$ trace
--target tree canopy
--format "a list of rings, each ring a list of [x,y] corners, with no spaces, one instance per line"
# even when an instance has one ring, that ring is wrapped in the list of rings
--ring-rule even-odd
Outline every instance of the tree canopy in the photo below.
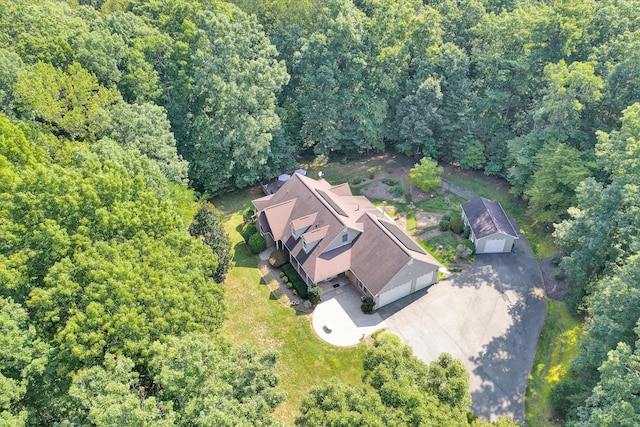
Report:
[[[569,420],[598,421],[619,409],[632,418],[635,403],[621,398],[626,382],[611,384],[612,373],[635,365],[637,312],[624,301],[635,301],[635,267],[638,250],[638,142],[640,138],[640,4],[638,0],[463,1],[373,0],[167,1],[127,0],[0,0],[0,295],[3,330],[24,358],[2,361],[1,419],[14,424],[115,423],[127,417],[140,423],[271,423],[270,414],[278,400],[273,377],[256,379],[254,408],[229,386],[216,402],[196,393],[187,397],[160,393],[158,377],[168,372],[151,368],[161,346],[188,347],[195,334],[205,334],[212,342],[195,349],[220,360],[248,360],[246,376],[257,365],[272,373],[274,354],[227,348],[217,334],[225,314],[222,282],[231,264],[230,246],[216,210],[194,199],[241,189],[294,169],[300,156],[320,155],[343,160],[390,149],[423,159],[413,177],[435,186],[438,161],[502,177],[528,202],[531,213],[554,233],[570,281],[568,302],[591,317],[588,335],[564,385],[555,392]],[[353,423],[373,422],[358,411],[366,405],[390,420],[431,417],[432,403],[462,395],[458,388],[446,391],[408,384],[406,395],[392,385],[417,379],[384,370],[393,380],[386,389],[368,376],[363,399],[350,395],[355,387],[331,382],[314,392],[315,400],[335,395]],[[409,413],[383,412],[398,402],[415,405]],[[623,317],[608,300],[627,308]],[[210,379],[216,387],[232,377]],[[424,166],[431,181],[417,176]],[[331,422],[331,410],[318,418]]]

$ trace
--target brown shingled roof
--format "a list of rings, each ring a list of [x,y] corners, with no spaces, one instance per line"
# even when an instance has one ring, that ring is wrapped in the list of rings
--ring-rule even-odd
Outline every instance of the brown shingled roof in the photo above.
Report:
[[[475,198],[461,205],[469,222],[470,227],[473,231],[476,237],[480,238],[499,233],[505,234],[513,237],[518,238],[517,232],[508,218],[502,207],[499,203],[483,198]]]

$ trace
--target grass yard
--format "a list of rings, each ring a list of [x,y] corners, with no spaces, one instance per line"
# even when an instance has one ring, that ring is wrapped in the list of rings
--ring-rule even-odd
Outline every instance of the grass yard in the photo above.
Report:
[[[390,155],[384,153],[343,163],[339,161],[332,161],[328,163],[315,161],[303,162],[300,166],[306,169],[308,176],[317,179],[318,177],[318,172],[322,172],[322,177],[333,185],[341,184],[346,182],[351,183],[355,180],[362,180],[369,179],[372,173],[375,175],[385,172],[390,172],[398,168],[398,164],[394,162]]]
[[[287,392],[287,400],[276,409],[275,416],[281,421],[289,425],[293,424],[302,398],[311,387],[335,376],[350,384],[361,384],[362,364],[367,344],[362,344],[349,348],[340,348],[329,345],[317,338],[311,324],[311,317],[283,305],[273,297],[257,269],[258,257],[250,254],[237,230],[242,221],[242,210],[255,198],[262,194],[253,189],[236,194],[229,195],[213,200],[214,205],[225,213],[226,227],[233,245],[235,267],[231,269],[225,282],[225,301],[227,308],[227,318],[222,329],[222,335],[235,344],[246,342],[255,345],[262,350],[273,348],[281,352],[281,357],[277,369],[281,379],[280,388]]]
[[[417,209],[425,212],[429,212],[447,214],[447,213],[453,216],[461,216],[461,204],[467,200],[452,193],[447,192],[443,194],[436,193],[433,197],[415,203]]]
[[[547,316],[537,344],[537,350],[526,392],[525,401],[525,408],[527,423],[532,427],[558,426],[562,424],[554,420],[553,413],[549,400],[549,394],[553,386],[562,379],[572,358],[576,356],[584,328],[584,324],[572,315],[564,303],[547,299]]]
[[[456,267],[455,256],[458,243],[457,237],[451,233],[443,233],[420,242],[440,263],[449,268]]]
[[[526,202],[509,192],[510,188],[506,182],[497,178],[487,176],[479,172],[461,170],[454,167],[446,167],[443,175],[444,179],[454,185],[474,193],[479,196],[499,202],[508,213],[515,219],[529,243],[536,257],[541,258],[549,257],[557,253],[550,230],[529,215]]]

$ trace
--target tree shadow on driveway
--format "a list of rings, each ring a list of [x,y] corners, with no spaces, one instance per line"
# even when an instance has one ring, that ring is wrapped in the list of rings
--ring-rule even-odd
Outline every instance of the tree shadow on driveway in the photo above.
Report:
[[[472,411],[482,418],[492,420],[505,415],[524,421],[524,393],[535,354],[538,335],[544,321],[546,307],[542,279],[536,262],[525,240],[517,243],[525,249],[515,253],[484,255],[479,255],[475,263],[466,270],[432,286],[426,290],[381,308],[379,312],[390,330],[400,336],[406,344],[412,347],[415,355],[426,362],[434,361],[444,351],[462,361],[470,374],[470,390],[473,400]]]

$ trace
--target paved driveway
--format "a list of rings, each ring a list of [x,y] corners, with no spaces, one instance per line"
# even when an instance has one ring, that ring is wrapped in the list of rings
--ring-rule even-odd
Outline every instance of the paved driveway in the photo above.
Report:
[[[441,352],[446,352],[463,362],[470,374],[470,389],[473,401],[471,410],[481,418],[493,420],[506,414],[524,422],[524,393],[535,354],[537,338],[545,316],[545,301],[541,273],[527,243],[522,237],[516,244],[517,253],[478,255],[475,264],[466,270],[423,291],[381,308],[378,312],[384,320],[389,330],[399,335],[407,345],[411,346],[416,356],[427,362],[435,360]]]

